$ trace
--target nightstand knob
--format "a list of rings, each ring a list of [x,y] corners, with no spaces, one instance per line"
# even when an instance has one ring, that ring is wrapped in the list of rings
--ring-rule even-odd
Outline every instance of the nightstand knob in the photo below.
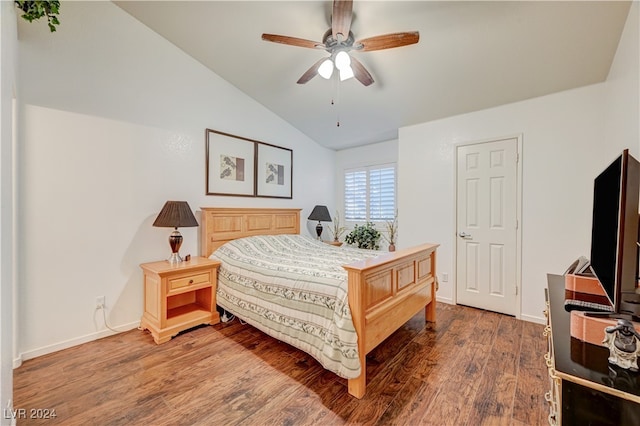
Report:
[[[194,284],[192,283],[194,282],[192,278],[190,281],[189,279],[189,284]]]

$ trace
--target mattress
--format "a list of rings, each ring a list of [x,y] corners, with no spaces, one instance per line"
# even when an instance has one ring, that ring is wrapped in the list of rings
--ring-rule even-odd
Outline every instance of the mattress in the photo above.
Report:
[[[304,351],[313,357],[325,368],[346,379],[359,377],[361,370],[357,347],[357,335],[354,328],[347,293],[347,274],[342,265],[377,256],[379,252],[349,247],[336,247],[305,236],[295,235],[279,235],[275,236],[254,236],[231,241],[218,248],[210,257],[221,262],[218,274],[217,303],[221,307],[269,335]]]

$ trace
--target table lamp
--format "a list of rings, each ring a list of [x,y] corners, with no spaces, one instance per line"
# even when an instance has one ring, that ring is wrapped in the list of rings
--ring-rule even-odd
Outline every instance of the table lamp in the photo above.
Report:
[[[319,240],[321,240],[321,235],[323,230],[322,221],[326,221],[331,222],[332,220],[328,210],[326,206],[322,205],[316,205],[307,220],[317,220],[318,224],[316,225],[316,229],[317,235]]]
[[[169,243],[173,254],[166,260],[171,263],[179,263],[183,261],[179,254],[179,250],[183,240],[182,236],[178,230],[179,227],[190,227],[199,226],[188,204],[186,201],[167,201],[152,225],[156,227],[173,227],[174,230],[169,237]]]

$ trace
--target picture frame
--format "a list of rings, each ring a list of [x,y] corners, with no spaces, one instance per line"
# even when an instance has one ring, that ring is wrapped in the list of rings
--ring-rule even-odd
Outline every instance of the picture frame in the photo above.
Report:
[[[292,199],[293,161],[293,150],[262,142],[258,142],[256,146],[256,196],[268,198],[279,198]]]
[[[206,195],[218,195],[256,197],[256,153],[258,141],[206,128],[205,134],[206,146]]]

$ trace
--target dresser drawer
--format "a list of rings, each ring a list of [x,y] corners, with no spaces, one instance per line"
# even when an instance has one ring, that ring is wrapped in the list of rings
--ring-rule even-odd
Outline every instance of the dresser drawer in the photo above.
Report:
[[[210,272],[203,272],[203,273],[184,276],[179,277],[168,280],[168,291],[173,292],[184,289],[187,287],[198,286],[205,284],[210,284],[211,280]]]

